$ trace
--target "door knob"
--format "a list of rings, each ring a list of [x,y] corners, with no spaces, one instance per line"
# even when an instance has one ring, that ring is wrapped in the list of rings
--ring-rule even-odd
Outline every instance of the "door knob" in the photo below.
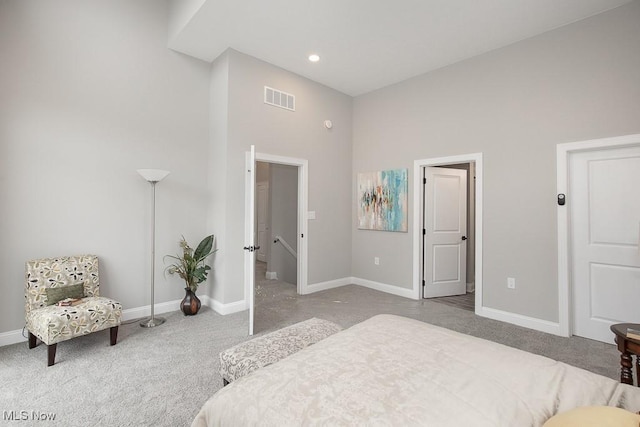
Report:
[[[467,240],[467,237],[466,236],[462,236],[461,238],[463,241]]]

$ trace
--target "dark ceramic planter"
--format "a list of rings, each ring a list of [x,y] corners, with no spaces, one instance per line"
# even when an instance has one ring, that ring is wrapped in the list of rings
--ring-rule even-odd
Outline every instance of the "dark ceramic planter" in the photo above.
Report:
[[[190,315],[196,315],[201,307],[201,302],[198,298],[195,293],[188,288],[185,288],[186,294],[180,305],[181,310],[185,316]]]

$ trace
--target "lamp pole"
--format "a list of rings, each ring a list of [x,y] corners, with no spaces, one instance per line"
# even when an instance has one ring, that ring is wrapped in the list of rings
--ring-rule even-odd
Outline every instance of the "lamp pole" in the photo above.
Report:
[[[140,322],[140,326],[149,328],[161,325],[165,322],[165,318],[155,317],[154,313],[155,303],[154,295],[155,277],[155,196],[156,184],[168,175],[169,171],[150,169],[141,169],[136,171],[151,184],[152,190],[152,204],[151,227],[151,308],[151,316]]]

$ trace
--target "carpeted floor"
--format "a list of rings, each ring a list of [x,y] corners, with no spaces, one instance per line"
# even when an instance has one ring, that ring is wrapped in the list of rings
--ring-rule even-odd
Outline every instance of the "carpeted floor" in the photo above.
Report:
[[[246,339],[248,324],[246,312],[222,316],[204,306],[198,316],[186,317],[179,312],[168,313],[165,325],[151,329],[142,328],[135,322],[121,326],[117,345],[109,347],[109,331],[103,331],[58,344],[56,363],[53,367],[46,367],[46,346],[41,345],[29,351],[26,342],[0,348],[0,425],[103,426],[188,426],[201,406],[221,385],[217,357],[220,351]],[[55,414],[55,421],[43,422],[34,420],[33,412]],[[27,417],[26,421],[8,421],[9,412]]]
[[[20,421],[19,425],[84,426],[188,426],[202,405],[222,385],[218,370],[218,352],[247,339],[248,321],[247,312],[221,316],[204,306],[198,316],[186,317],[179,312],[163,315],[167,320],[164,325],[151,329],[142,328],[135,322],[121,326],[117,346],[110,347],[107,331],[72,340],[59,344],[56,365],[47,369],[45,345],[29,351],[26,342],[0,348],[0,425],[15,425],[16,421],[8,421],[6,416],[26,414],[30,421]],[[353,285],[304,296],[295,295],[295,286],[276,281],[261,280],[257,285],[255,334],[262,334],[314,316],[327,319],[348,327],[378,313],[387,313],[403,315],[547,356],[617,379],[619,356],[615,346],[576,337],[562,338],[475,316],[472,312],[429,301],[414,301]],[[55,421],[44,422],[33,420],[33,413],[55,413]]]
[[[451,296],[432,298],[430,301],[443,304],[448,305],[452,307],[460,308],[465,310],[475,312],[475,293],[465,293],[467,294]]]

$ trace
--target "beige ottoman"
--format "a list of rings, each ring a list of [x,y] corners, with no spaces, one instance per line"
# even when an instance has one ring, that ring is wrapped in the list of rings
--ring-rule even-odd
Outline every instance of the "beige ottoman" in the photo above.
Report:
[[[274,363],[341,330],[340,326],[332,322],[316,318],[309,319],[239,344],[220,353],[220,373],[225,385],[260,368]]]

